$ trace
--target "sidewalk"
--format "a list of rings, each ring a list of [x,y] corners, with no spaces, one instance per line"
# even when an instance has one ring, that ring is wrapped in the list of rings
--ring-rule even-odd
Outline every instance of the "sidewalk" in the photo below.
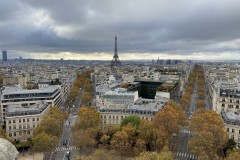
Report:
[[[23,153],[25,154],[21,153],[20,152],[18,159],[19,160],[43,160],[43,154],[41,153],[35,153],[30,155],[29,153]]]

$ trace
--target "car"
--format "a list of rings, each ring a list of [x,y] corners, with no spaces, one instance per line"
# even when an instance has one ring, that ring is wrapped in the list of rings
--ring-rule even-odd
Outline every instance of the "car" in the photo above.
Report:
[[[70,153],[71,155],[70,151],[67,151],[66,153],[66,157],[70,157]]]
[[[63,143],[63,145],[67,145],[67,140],[64,140]]]

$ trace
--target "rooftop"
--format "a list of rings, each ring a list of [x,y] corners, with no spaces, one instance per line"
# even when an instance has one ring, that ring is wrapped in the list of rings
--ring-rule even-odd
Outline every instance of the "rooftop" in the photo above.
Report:
[[[132,95],[135,93],[131,91],[127,91],[127,89],[123,88],[117,88],[113,91],[110,91],[105,93],[104,96],[111,95]]]
[[[6,117],[21,116],[28,115],[32,115],[41,114],[44,110],[50,106],[49,104],[38,104],[34,105],[23,107],[19,105],[8,105],[6,112]]]
[[[51,85],[49,86],[44,88],[38,89],[34,89],[26,90],[28,89],[23,89],[20,87],[19,86],[7,87],[2,91],[3,95],[9,95],[24,94],[39,93],[51,93],[60,88],[60,86],[58,85]]]

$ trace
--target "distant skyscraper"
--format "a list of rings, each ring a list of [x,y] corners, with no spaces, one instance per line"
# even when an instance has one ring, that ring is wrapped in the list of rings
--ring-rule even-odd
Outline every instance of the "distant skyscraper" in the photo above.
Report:
[[[166,60],[166,64],[169,65],[171,64],[171,59],[167,59],[169,60]]]
[[[121,65],[121,63],[119,59],[119,57],[117,51],[117,37],[115,37],[115,47],[113,59],[112,58],[111,66],[117,66]]]
[[[3,61],[7,61],[7,51],[2,51],[2,59]]]

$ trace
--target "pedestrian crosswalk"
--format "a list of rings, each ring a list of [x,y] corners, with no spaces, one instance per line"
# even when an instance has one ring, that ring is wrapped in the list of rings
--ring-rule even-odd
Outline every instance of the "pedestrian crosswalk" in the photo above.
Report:
[[[58,147],[54,150],[57,152],[60,151],[64,151],[69,150],[67,151],[72,150],[79,150],[77,147],[73,146],[66,147],[62,146],[64,147]]]
[[[179,131],[183,133],[191,134],[191,131],[184,129]]]
[[[179,152],[175,152],[174,155],[176,157],[183,157],[188,158],[194,160],[198,160],[198,157],[189,153]]]

